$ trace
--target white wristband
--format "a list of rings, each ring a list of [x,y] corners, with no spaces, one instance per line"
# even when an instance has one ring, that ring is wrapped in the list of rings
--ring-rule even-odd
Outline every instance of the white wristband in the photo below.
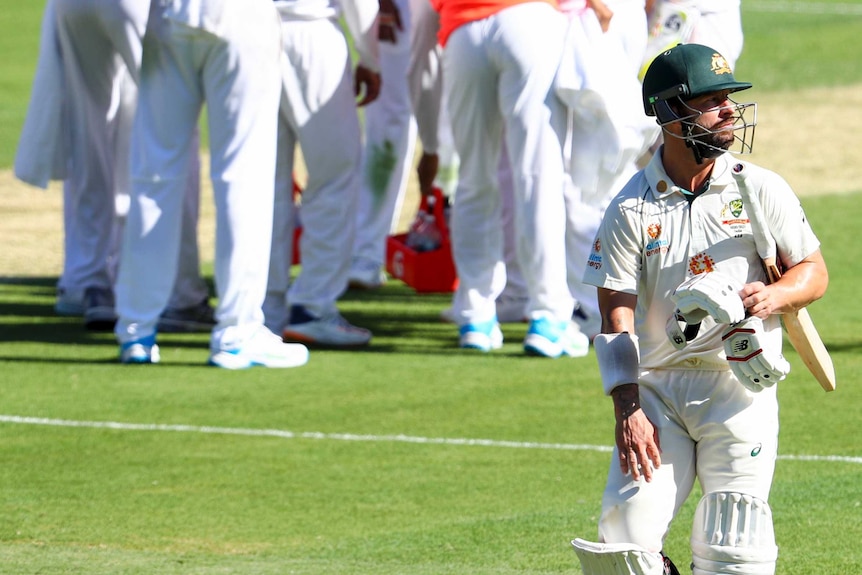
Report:
[[[625,332],[610,334],[600,334],[595,337],[593,344],[598,362],[604,391],[606,395],[610,395],[611,391],[619,385],[637,383],[639,371],[639,349],[637,336]]]

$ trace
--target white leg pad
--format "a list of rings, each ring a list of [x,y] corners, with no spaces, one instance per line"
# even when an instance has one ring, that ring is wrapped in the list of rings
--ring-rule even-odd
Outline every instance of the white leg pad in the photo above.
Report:
[[[767,502],[751,495],[731,492],[716,492],[705,495],[699,503],[695,513],[691,539],[693,562],[693,575],[715,575],[719,574],[748,575],[774,575],[778,551],[775,540],[771,511]]]
[[[658,553],[652,553],[643,548],[633,544],[607,544],[590,542],[580,539],[576,539],[571,542],[581,562],[582,571],[584,575],[664,575],[663,557]]]

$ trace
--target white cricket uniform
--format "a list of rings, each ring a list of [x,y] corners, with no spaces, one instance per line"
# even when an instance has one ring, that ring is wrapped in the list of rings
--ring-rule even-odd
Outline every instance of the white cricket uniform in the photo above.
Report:
[[[114,283],[123,220],[128,199],[128,137],[135,108],[136,87],[127,75],[136,81],[141,54],[141,41],[147,22],[149,4],[128,0],[55,0],[56,28],[63,66],[65,111],[69,127],[67,138],[67,176],[64,182],[64,264],[58,288],[68,294],[82,293],[88,287],[111,289]]]
[[[652,42],[647,55],[650,60],[657,54],[679,42],[703,44],[717,50],[733,69],[743,49],[744,37],[741,18],[741,0],[656,0],[651,17],[651,38],[657,40],[656,33],[663,29],[665,35],[660,41]],[[673,30],[679,33],[677,37],[671,38]],[[671,26],[664,26],[670,20]]]
[[[415,0],[393,0],[399,11],[403,30],[396,30],[396,43],[379,42],[381,85],[379,97],[364,108],[364,126],[365,138],[362,159],[362,176],[356,216],[356,236],[353,246],[353,259],[366,261],[366,266],[382,267],[385,260],[386,237],[397,223],[413,160],[416,137],[416,127],[413,117],[409,80],[413,41],[412,5]]]
[[[269,0],[167,0],[154,4],[144,45],[138,105],[132,141],[132,194],[116,291],[119,320],[115,330],[121,344],[154,334],[159,315],[168,301],[175,278],[182,240],[181,225],[188,167],[193,155],[192,142],[202,106],[207,104],[213,190],[216,206],[215,283],[219,300],[211,345],[216,350],[242,340],[258,330],[263,320],[261,305],[265,291],[271,233],[277,111],[279,88],[279,32],[276,12]]]
[[[458,324],[487,322],[496,316],[495,301],[506,283],[499,193],[497,189],[497,168],[504,136],[512,167],[515,195],[515,223],[518,257],[530,294],[525,314],[532,320],[544,316],[565,322],[571,318],[573,302],[566,284],[562,149],[566,112],[552,90],[565,35],[565,18],[557,9],[543,2],[528,2],[504,8],[489,17],[460,25],[449,36],[443,55],[444,87],[455,144],[460,160],[459,180],[452,212],[452,247],[460,284],[453,301],[453,311]]]
[[[346,39],[338,21],[339,14],[343,13],[353,35],[361,64],[372,70],[379,69],[376,43],[378,2],[374,0],[347,1],[341,4],[328,0],[275,0],[282,22],[281,104],[278,125],[278,153],[273,234],[265,308],[267,327],[279,334],[287,321],[285,305],[301,305],[318,318],[337,311],[336,302],[346,289],[355,233],[356,211],[360,185],[361,133],[354,91],[351,58]],[[294,150],[299,143],[308,173],[308,181],[303,191],[301,213],[303,231],[300,240],[302,267],[298,276],[290,283],[293,232],[296,220],[292,180]]]
[[[593,285],[638,296],[634,323],[640,346],[640,393],[643,410],[659,430],[663,461],[650,483],[633,483],[630,476],[621,475],[616,452],[612,459],[599,528],[602,541],[634,543],[657,552],[672,518],[689,494],[696,477],[706,491],[738,491],[767,499],[777,450],[778,420],[775,386],[758,393],[747,391],[728,368],[720,335],[727,328],[706,317],[698,334],[683,350],[675,350],[665,333],[665,324],[675,309],[669,295],[690,275],[715,270],[736,278],[742,283],[767,280],[754,242],[748,216],[731,169],[736,160],[728,153],[716,159],[708,189],[690,202],[671,181],[661,164],[661,148],[643,171],[634,176],[606,210],[583,280]],[[762,209],[776,240],[780,260],[791,267],[819,249],[819,243],[806,220],[799,201],[785,181],[773,172],[747,163],[753,181],[764,182],[760,190]],[[765,321],[764,346],[781,350],[782,337],[779,316],[773,315]]]
[[[16,177],[37,186],[46,187],[50,179],[64,179],[64,264],[58,287],[71,300],[80,302],[87,287],[112,288],[120,251],[120,243],[129,201],[129,156],[130,136],[136,103],[142,39],[149,15],[149,3],[132,0],[49,0],[44,13],[39,58],[28,115],[16,156]],[[183,229],[184,239],[177,280],[168,306],[182,308],[197,304],[208,295],[207,286],[200,276],[196,230],[199,202],[198,159],[195,153],[190,170]]]

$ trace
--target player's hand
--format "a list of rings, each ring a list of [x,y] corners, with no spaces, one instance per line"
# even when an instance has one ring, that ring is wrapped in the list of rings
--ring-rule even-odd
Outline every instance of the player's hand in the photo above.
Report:
[[[779,351],[765,349],[761,341],[764,331],[761,318],[755,317],[750,317],[737,324],[730,326],[722,336],[726,356],[730,367],[742,385],[751,391],[758,392],[783,380],[790,371],[790,364]]]
[[[395,44],[398,39],[397,34],[403,30],[399,9],[392,0],[379,0],[379,8],[378,37],[379,41]]]
[[[417,167],[417,174],[419,183],[420,193],[424,196],[432,195],[433,190],[433,184],[438,171],[439,159],[438,154],[433,154],[423,153]]]
[[[745,308],[748,314],[763,319],[767,318],[778,311],[775,299],[771,297],[771,291],[767,285],[762,282],[758,281],[744,285],[740,293]]]
[[[360,64],[356,68],[354,76],[354,92],[356,97],[361,98],[356,105],[360,107],[364,106],[372,102],[379,96],[381,84],[381,79],[380,74]]]
[[[630,473],[635,481],[639,480],[642,475],[645,481],[651,482],[653,471],[661,466],[660,447],[658,431],[640,407],[637,384],[630,384],[617,387],[612,393],[614,400],[616,419],[615,439],[618,452],[621,472],[626,475]]]

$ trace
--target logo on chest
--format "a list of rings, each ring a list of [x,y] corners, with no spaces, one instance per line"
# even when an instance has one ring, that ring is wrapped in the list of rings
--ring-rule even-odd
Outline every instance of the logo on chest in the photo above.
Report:
[[[648,257],[662,253],[666,253],[669,248],[669,244],[668,240],[661,238],[662,228],[660,223],[652,223],[647,228],[646,232],[649,239],[648,243],[646,245],[645,255]]]
[[[715,262],[711,256],[703,251],[689,258],[689,271],[694,275],[711,272],[715,270]]]

